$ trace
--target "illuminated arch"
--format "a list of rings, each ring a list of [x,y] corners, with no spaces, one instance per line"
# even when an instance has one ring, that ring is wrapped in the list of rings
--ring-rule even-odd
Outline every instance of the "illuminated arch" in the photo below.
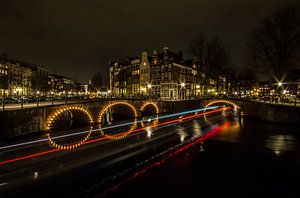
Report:
[[[156,116],[157,115],[154,119],[150,119],[153,121],[153,125],[151,126],[155,127],[158,123],[158,119],[159,109],[156,103],[152,102],[148,102],[144,103],[140,109],[141,113],[145,108],[146,106],[150,105],[154,107],[156,112]],[[141,122],[141,125],[144,129],[145,125],[143,119]]]
[[[141,113],[143,111],[146,106],[151,105],[155,108],[156,114],[159,114],[159,109],[156,103],[152,102],[147,102],[145,103],[144,103],[140,109]]]
[[[204,111],[205,112],[207,108],[214,104],[222,103],[224,104],[228,104],[233,106],[239,110],[240,111],[240,115],[243,115],[243,113],[240,106],[233,102],[228,100],[215,100],[210,102],[207,104],[206,104],[204,108],[205,108]],[[204,115],[204,118],[206,122],[207,120],[206,115]]]
[[[67,107],[61,108],[56,111],[50,115],[46,122],[46,135],[48,139],[50,145],[56,148],[64,150],[68,150],[76,148],[80,146],[89,139],[90,136],[93,129],[92,123],[93,125],[93,119],[90,113],[84,108],[77,106],[71,106]],[[58,116],[67,111],[71,111],[70,110],[82,112],[89,120],[90,126],[91,124],[90,129],[86,136],[81,140],[77,142],[73,143],[65,144],[59,144],[54,141],[51,137],[50,133],[52,128],[53,123],[55,123],[58,117]]]
[[[205,105],[205,109],[214,104],[223,103],[223,104],[227,104],[231,105],[235,107],[241,111],[241,107],[235,103],[231,101],[225,100],[215,100],[213,101],[212,101]]]
[[[99,115],[98,120],[98,124],[101,135],[109,139],[117,140],[122,139],[129,135],[137,126],[137,121],[136,119],[138,116],[136,109],[134,106],[127,102],[121,101],[117,102],[114,102],[107,105],[102,109]],[[116,136],[105,134],[102,129],[102,125],[101,124],[104,113],[110,108],[117,105],[124,105],[130,107],[134,115],[134,117],[135,119],[133,124],[127,132],[123,133],[120,135]]]

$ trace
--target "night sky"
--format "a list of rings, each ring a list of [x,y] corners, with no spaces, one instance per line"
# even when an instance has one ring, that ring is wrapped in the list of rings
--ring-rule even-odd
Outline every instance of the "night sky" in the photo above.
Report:
[[[181,50],[185,53],[189,42],[195,35],[203,32],[210,36],[218,35],[230,50],[235,64],[241,67],[242,57],[245,51],[245,45],[250,35],[251,29],[257,25],[262,17],[267,15],[280,6],[297,2],[297,0],[184,0],[180,1],[172,0],[68,0],[0,0],[0,54],[5,53],[10,58],[44,65],[51,72],[65,75],[83,82],[87,82],[93,74],[99,71],[106,72],[106,66],[109,60],[125,59],[126,57],[138,55],[143,50],[150,51],[167,46],[174,52]]]

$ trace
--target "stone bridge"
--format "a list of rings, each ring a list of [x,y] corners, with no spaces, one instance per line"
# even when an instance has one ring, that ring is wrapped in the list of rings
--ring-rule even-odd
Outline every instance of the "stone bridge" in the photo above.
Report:
[[[101,119],[101,115],[106,114],[108,110],[112,107],[112,113],[135,117],[140,117],[143,113],[148,112],[148,114],[173,113],[191,109],[195,109],[203,107],[207,107],[215,105],[230,105],[240,111],[242,115],[258,118],[264,120],[275,122],[296,123],[300,123],[300,107],[287,107],[283,106],[250,101],[227,99],[197,100],[173,101],[150,101],[129,99],[131,100],[109,100],[89,101],[82,103],[38,107],[19,110],[5,111],[0,112],[0,141],[19,136],[32,133],[41,133],[45,130],[47,130],[47,123],[51,119],[55,119],[55,115],[72,110],[81,112],[87,116],[91,122],[96,123]]]

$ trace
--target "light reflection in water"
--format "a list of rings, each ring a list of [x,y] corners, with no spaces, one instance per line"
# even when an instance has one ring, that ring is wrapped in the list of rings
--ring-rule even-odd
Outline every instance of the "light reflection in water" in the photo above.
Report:
[[[152,127],[148,126],[146,127],[145,128],[147,135],[147,136],[149,139],[152,135],[152,131],[153,133]]]
[[[226,115],[226,110],[223,110],[222,112],[222,116],[225,117]],[[225,105],[222,107],[225,108]]]
[[[240,141],[241,131],[241,126],[238,120],[238,118],[233,118],[231,124],[232,122],[232,124],[223,130],[222,129],[222,133],[220,133],[214,138],[220,141],[229,142],[238,142]]]
[[[177,134],[179,135],[181,143],[182,143],[187,136],[188,135],[185,131],[185,129],[181,126],[177,126],[179,127],[175,130],[177,130]]]
[[[285,135],[279,134],[281,135],[269,135],[265,143],[267,148],[268,148],[274,151],[274,153],[278,156],[280,156],[282,152],[290,150],[294,150],[295,148],[296,143],[296,139],[294,136],[290,135]]]
[[[202,129],[201,131],[201,127],[198,120],[193,120],[193,135],[196,136],[202,136],[203,134]]]

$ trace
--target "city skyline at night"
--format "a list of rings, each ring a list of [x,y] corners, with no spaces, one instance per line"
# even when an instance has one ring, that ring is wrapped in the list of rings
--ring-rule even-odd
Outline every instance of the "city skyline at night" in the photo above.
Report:
[[[0,0],[0,198],[94,197],[115,198],[156,197],[179,198],[193,197],[210,198],[251,198],[255,197],[290,198],[300,197],[299,179],[300,171],[300,0],[132,0],[128,1],[120,0]]]

